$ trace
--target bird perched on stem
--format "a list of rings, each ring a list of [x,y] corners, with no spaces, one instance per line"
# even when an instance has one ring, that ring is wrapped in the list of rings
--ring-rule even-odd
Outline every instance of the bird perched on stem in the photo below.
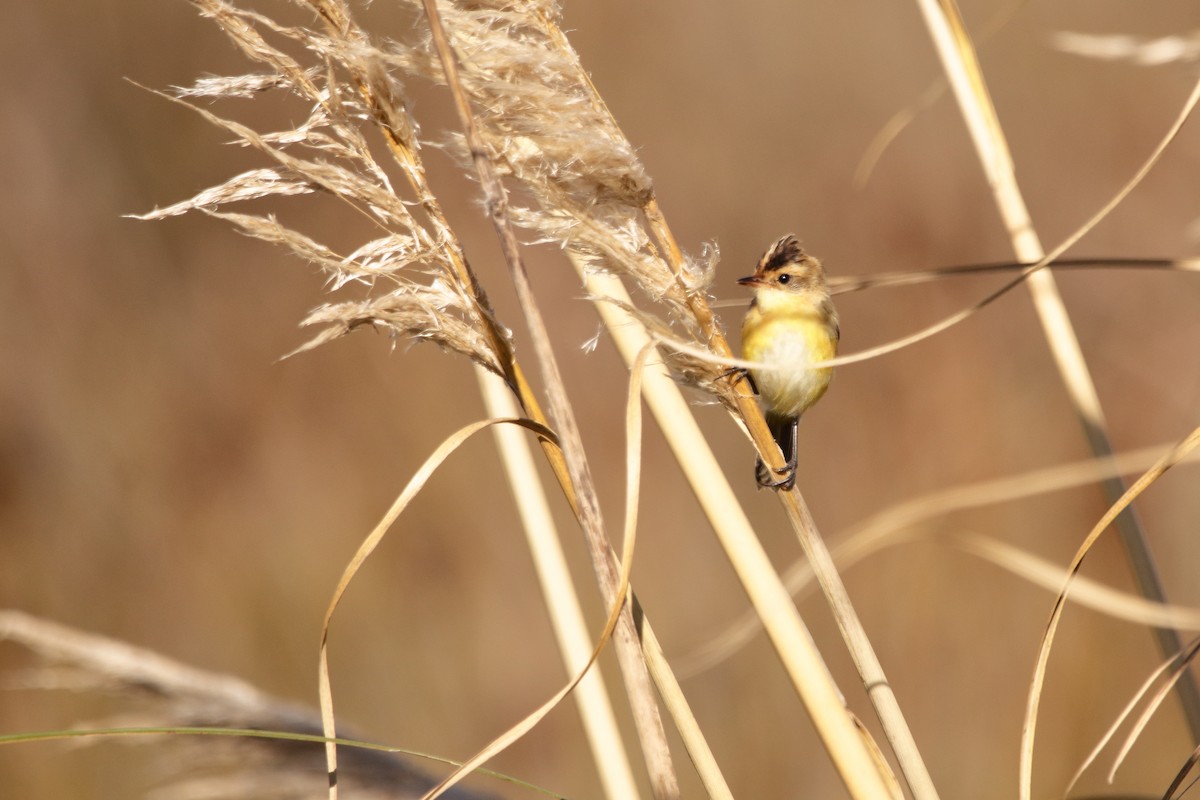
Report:
[[[742,326],[743,357],[763,365],[746,371],[761,399],[772,435],[781,450],[787,465],[783,470],[771,470],[759,459],[756,465],[756,479],[761,487],[788,490],[794,485],[797,462],[797,427],[801,415],[824,395],[832,376],[832,367],[811,368],[810,363],[831,359],[836,355],[840,332],[837,313],[833,305],[821,261],[804,252],[795,236],[789,235],[777,241],[761,258],[753,275],[738,280],[739,284],[753,288],[754,295]]]

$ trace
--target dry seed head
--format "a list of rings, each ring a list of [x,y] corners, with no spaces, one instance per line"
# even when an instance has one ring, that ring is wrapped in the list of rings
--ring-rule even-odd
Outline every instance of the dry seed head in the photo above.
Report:
[[[199,79],[189,87],[173,87],[176,97],[211,98],[250,98],[267,91],[284,88],[290,88],[291,81],[287,76],[276,73],[257,73],[237,76],[217,76]],[[316,70],[310,70],[309,79],[316,78]]]
[[[553,4],[527,5],[482,2],[466,4],[442,3],[441,14],[459,58],[463,87],[471,99],[480,133],[497,169],[516,183],[527,205],[510,210],[513,222],[535,233],[535,241],[558,243],[590,269],[625,276],[656,304],[666,307],[669,319],[684,324],[686,336],[702,343],[687,304],[689,294],[704,292],[703,269],[676,277],[656,251],[646,230],[643,208],[652,197],[651,183],[632,146],[613,121],[572,50],[553,23],[558,14]],[[428,41],[420,45],[392,44],[391,63],[406,71],[441,83],[445,77]],[[466,149],[461,136],[452,134],[450,144],[465,160]]]
[[[250,60],[269,71],[229,77],[209,77],[175,91],[174,98],[271,160],[271,166],[245,172],[181,202],[143,216],[153,220],[197,210],[228,221],[245,234],[284,247],[326,273],[333,292],[358,283],[373,292],[382,279],[387,293],[320,306],[303,322],[326,327],[299,350],[305,350],[364,326],[385,330],[392,336],[431,342],[466,355],[492,371],[501,372],[502,355],[495,352],[510,336],[460,282],[462,257],[449,229],[433,214],[418,222],[411,206],[431,207],[417,153],[416,126],[405,108],[398,83],[386,68],[387,60],[351,22],[346,5],[332,0],[318,4],[321,15],[338,24],[324,32],[280,25],[268,17],[218,0],[193,0],[205,16],[211,17]],[[281,223],[274,215],[252,215],[225,210],[227,206],[245,201],[309,194],[331,196],[377,226],[380,235],[345,254]],[[268,92],[285,93],[307,104],[308,116],[299,126],[262,133],[195,105],[193,98],[220,100],[255,96]],[[367,136],[383,131],[417,195],[407,202],[395,190],[384,168],[375,161]],[[290,54],[274,43],[279,41],[308,56]]]
[[[377,298],[324,305],[312,311],[301,324],[326,326],[321,332],[288,356],[309,350],[345,335],[356,328],[367,326],[389,333],[395,340],[430,341],[446,349],[466,355],[478,364],[501,376],[504,371],[491,350],[490,342],[477,326],[469,322],[469,299],[444,281],[436,280],[430,285],[409,285]]]

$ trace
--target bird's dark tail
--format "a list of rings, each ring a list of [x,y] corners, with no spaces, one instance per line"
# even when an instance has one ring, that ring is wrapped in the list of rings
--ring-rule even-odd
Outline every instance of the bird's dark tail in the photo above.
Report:
[[[768,414],[767,421],[772,436],[782,452],[786,465],[785,469],[775,474],[759,459],[756,463],[756,479],[760,487],[790,490],[794,484],[797,461],[797,437],[798,417],[775,417]]]

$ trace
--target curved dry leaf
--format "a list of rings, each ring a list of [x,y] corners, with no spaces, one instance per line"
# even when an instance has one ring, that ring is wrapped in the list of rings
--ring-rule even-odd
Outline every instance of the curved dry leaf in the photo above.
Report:
[[[1049,656],[1073,580],[1084,558],[1099,537],[1125,508],[1150,485],[1200,444],[1200,428],[1197,428],[1167,453],[1135,482],[1125,493],[1102,517],[1084,539],[1068,568],[1068,576],[1056,601],[1042,639],[1027,702],[1020,749],[1020,791],[1024,799],[1031,795],[1033,750],[1035,742],[1037,719]]]
[[[641,351],[631,371],[626,410],[626,507],[618,589],[616,593],[618,600],[611,608],[604,628],[588,660],[568,682],[543,704],[480,750],[424,796],[421,800],[434,800],[459,782],[474,770],[524,736],[577,687],[600,655],[613,633],[624,605],[632,595],[629,590],[629,581],[636,539],[637,517],[641,478],[641,384],[646,358],[653,349],[648,346]]]
[[[1082,576],[1075,576],[1071,599],[1075,603],[1116,619],[1152,627],[1200,631],[1200,609],[1151,601],[1141,596],[1117,590]],[[1064,567],[1008,544],[979,534],[959,533],[950,535],[954,545],[963,551],[988,561],[1048,591],[1058,591],[1067,575]]]
[[[1031,267],[1034,263],[1011,261],[979,264],[959,265],[923,270],[878,273],[864,276],[830,276],[828,280],[831,294],[836,295],[870,289],[896,287],[921,284],[953,277],[970,276],[998,272],[1010,272]],[[1056,260],[1050,267],[1053,271],[1091,269],[1132,269],[1200,271],[1200,259],[1118,258],[1073,258]],[[732,304],[740,301],[728,301]]]
[[[496,424],[515,424],[526,428],[543,438],[554,441],[555,434],[543,426],[526,419],[486,419],[464,427],[447,438],[427,459],[413,476],[381,520],[361,544],[343,571],[328,605],[322,622],[319,655],[319,692],[323,732],[328,740],[337,739],[328,661],[328,638],[333,615],[350,584],[367,559],[376,548],[392,525],[445,459],[474,434]],[[329,740],[326,745],[326,757],[330,780],[330,800],[336,799],[337,745]]]
[[[1075,55],[1099,60],[1126,61],[1139,66],[1160,66],[1164,64],[1194,61],[1200,58],[1200,32],[1184,35],[1167,36],[1154,39],[1129,35],[1103,35],[1063,31],[1052,36],[1053,44],[1061,51]]]
[[[1107,776],[1110,785],[1115,778],[1115,774],[1153,716],[1161,706],[1175,685],[1190,667],[1200,647],[1200,640],[1194,640],[1185,650],[1165,662],[1164,667],[1173,667],[1170,675],[1156,691],[1147,704],[1143,712],[1135,722],[1117,754]]]
[[[1103,459],[1097,458],[959,486],[916,497],[877,512],[868,519],[851,527],[832,549],[839,569],[845,571],[885,548],[920,538],[940,539],[940,529],[918,527],[923,523],[956,511],[1012,501],[1084,485],[1145,468],[1154,463],[1167,445],[1159,445]],[[1080,576],[1072,601],[1130,621],[1154,625],[1192,622],[1197,610],[1163,605],[1117,591]],[[684,677],[692,677],[718,665],[745,646],[761,629],[761,622],[753,612],[746,612],[698,647],[676,660],[678,674]],[[993,558],[993,562],[1007,569],[1022,562],[1031,566],[1013,572],[1054,592],[1061,586],[1065,568],[1023,553],[1021,558]],[[795,596],[812,589],[813,573],[805,559],[798,559],[783,573],[785,584]],[[982,546],[968,551],[983,558],[1011,546],[997,542],[992,547]],[[1200,460],[1200,452],[1191,452],[1183,460],[1189,464]]]
[[[1105,748],[1115,735],[1118,729],[1133,712],[1137,705],[1150,689],[1171,666],[1180,660],[1178,656],[1167,660],[1154,670],[1134,694],[1093,749],[1085,758],[1068,783],[1063,796],[1069,795],[1085,771],[1095,762],[1101,751]],[[1194,653],[1194,649],[1200,639],[1193,641],[1188,650]]]

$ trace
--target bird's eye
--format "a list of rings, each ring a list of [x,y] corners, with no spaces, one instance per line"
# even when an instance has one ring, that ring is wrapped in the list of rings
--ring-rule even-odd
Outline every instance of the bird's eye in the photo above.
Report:
[[[777,278],[777,282],[782,285],[786,285],[790,282],[791,276],[787,274],[782,274]]]

